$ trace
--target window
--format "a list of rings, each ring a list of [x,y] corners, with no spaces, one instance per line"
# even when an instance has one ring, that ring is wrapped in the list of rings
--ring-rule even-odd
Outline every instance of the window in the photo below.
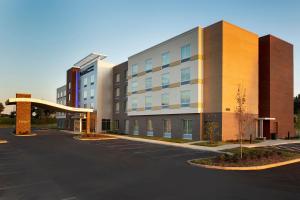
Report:
[[[169,66],[170,62],[169,53],[170,52],[166,52],[162,54],[162,68],[170,67]]]
[[[153,71],[152,70],[152,59],[147,59],[145,62],[145,68],[144,69],[146,73]]]
[[[147,136],[153,136],[153,129],[152,120],[148,119],[147,122]]]
[[[68,101],[71,101],[71,94],[69,94],[68,97]]]
[[[60,92],[57,93],[57,98],[60,98]]]
[[[163,122],[163,133],[164,137],[169,138],[171,138],[171,120],[169,119],[164,119]]]
[[[170,79],[169,73],[165,73],[161,75],[163,76],[161,78],[162,82],[162,88],[166,88],[169,87]]]
[[[125,85],[125,89],[124,92],[125,92],[124,96],[127,96],[128,94],[128,87],[129,86]]]
[[[162,108],[168,108],[169,106],[169,97],[168,93],[163,93],[161,96],[161,104]]]
[[[131,91],[133,94],[137,92],[138,83],[136,79],[134,79],[133,81],[132,79],[131,87]]]
[[[190,83],[190,68],[188,67],[189,68],[185,68],[181,69],[181,85],[188,84]]]
[[[115,91],[115,97],[119,97],[120,93],[120,89],[118,88],[116,88]]]
[[[94,103],[92,101],[90,104],[90,108],[93,109],[94,109]]]
[[[102,119],[102,131],[106,131],[110,130],[110,126],[111,124],[110,119]]]
[[[84,91],[83,96],[85,101],[86,99],[87,101],[87,91]]]
[[[191,48],[190,44],[188,44],[181,47],[181,62],[184,62],[189,60],[191,56]]]
[[[136,111],[137,109],[137,99],[135,98],[133,99],[132,100],[132,106],[131,106],[133,111]]]
[[[133,64],[131,68],[131,74],[132,76],[136,76],[138,72],[138,65],[137,64]]]
[[[69,82],[68,85],[69,91],[71,88],[71,82]]]
[[[84,104],[84,108],[87,108],[87,104],[85,102]]]
[[[133,134],[136,135],[140,134],[139,133],[139,127],[138,120],[134,120]]]
[[[125,125],[125,133],[128,134],[129,132],[129,120],[126,120],[124,121]]]
[[[95,93],[94,95],[94,91],[93,87],[90,91],[91,100],[92,98],[93,100]]]
[[[120,82],[120,74],[118,72],[115,76],[115,80],[116,82]]]
[[[125,100],[124,105],[124,113],[128,112],[127,111],[127,100]]]
[[[123,79],[128,80],[128,70],[125,70],[125,74],[124,72],[125,78]]]
[[[192,139],[192,120],[188,120],[184,119],[183,122],[183,139]]]
[[[149,77],[145,79],[145,90],[147,91],[151,91],[152,89],[152,77]]]
[[[84,81],[84,87],[88,86],[87,85],[87,78],[85,76]]]
[[[120,106],[118,101],[116,104],[115,102],[115,113],[119,113],[119,110]]]
[[[91,81],[91,85],[93,85],[95,81],[95,75],[93,75],[95,74],[91,75],[90,80]]]
[[[64,96],[66,96],[66,90],[64,90],[63,94],[64,92]]]
[[[145,110],[151,110],[152,106],[152,97],[150,96],[145,96]]]
[[[190,91],[188,90],[184,90],[186,91],[181,91],[181,107],[189,107],[190,105]]]
[[[119,129],[119,120],[114,120],[114,129],[117,130]]]

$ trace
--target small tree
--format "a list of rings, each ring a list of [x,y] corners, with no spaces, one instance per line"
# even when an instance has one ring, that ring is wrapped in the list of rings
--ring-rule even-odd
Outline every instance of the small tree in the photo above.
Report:
[[[207,122],[206,122],[205,126],[205,130],[206,134],[208,137],[211,144],[214,143],[215,131],[218,127],[218,123],[217,122],[209,121]]]
[[[239,133],[238,131],[240,143],[240,157],[242,158],[243,155],[242,142],[245,129],[244,128],[244,122],[246,115],[246,90],[244,87],[243,89],[240,83],[238,86],[236,97],[236,113],[238,121]]]
[[[0,102],[0,114],[4,111],[5,107],[4,107],[3,103]]]

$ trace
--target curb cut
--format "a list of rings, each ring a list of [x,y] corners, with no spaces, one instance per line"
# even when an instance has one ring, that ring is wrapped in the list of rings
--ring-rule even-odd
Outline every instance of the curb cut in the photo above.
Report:
[[[195,159],[192,160],[189,160],[187,161],[190,165],[203,168],[212,169],[223,170],[240,171],[248,171],[263,170],[278,167],[291,164],[300,162],[300,158],[296,158],[298,159],[294,159],[286,161],[270,164],[262,165],[258,166],[240,167],[228,167],[218,166],[199,164],[191,162]]]

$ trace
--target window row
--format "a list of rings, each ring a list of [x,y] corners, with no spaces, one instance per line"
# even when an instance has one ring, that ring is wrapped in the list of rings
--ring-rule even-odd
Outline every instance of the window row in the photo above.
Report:
[[[93,74],[89,77],[90,81],[90,85],[94,85],[95,81],[95,75]],[[84,77],[83,82],[83,86],[86,87],[87,87],[88,83],[88,77]]]
[[[95,109],[94,101],[93,103],[92,101],[89,105],[89,108],[94,109]],[[86,103],[84,103],[83,106],[84,108],[88,108],[88,104]]]
[[[57,93],[57,98],[65,97],[66,95],[66,90],[62,91],[61,91]]]
[[[186,67],[186,68],[181,69],[181,82],[180,80],[181,85],[190,84],[191,78],[191,69],[190,67]],[[161,87],[164,88],[168,88],[170,84],[170,74],[168,71],[167,73],[163,73],[161,76]],[[146,77],[145,80],[144,87],[146,91],[151,91],[153,86],[152,82],[152,77]],[[131,91],[133,94],[137,92],[138,90],[138,82],[137,78],[133,78],[131,82]]]
[[[184,62],[190,60],[191,56],[191,45],[189,44],[187,44],[181,47],[181,62]],[[161,54],[161,58],[162,68],[164,68],[169,67],[170,63],[170,52],[168,51]],[[148,58],[150,59],[146,59],[144,63],[144,70],[146,73],[151,72],[152,72],[153,66],[152,58]],[[131,74],[133,77],[137,75],[138,73],[138,66],[137,64],[133,64],[132,66],[131,64]]]
[[[180,92],[180,103],[181,107],[189,107],[191,102],[191,91],[189,90],[184,90]],[[161,94],[161,107],[162,109],[169,108],[169,93],[166,92],[166,93]],[[145,110],[152,110],[152,96],[150,95],[148,95],[144,97],[145,99]],[[138,106],[138,102],[137,98],[133,97],[132,99],[131,106],[132,111],[137,111]]]
[[[90,98],[93,99],[95,95],[95,91],[93,87],[91,90],[90,88]],[[87,90],[84,90],[83,93],[83,100],[87,100],[88,93]]]
[[[115,113],[119,113],[120,111],[120,102],[116,102],[115,105]],[[127,111],[127,100],[123,102],[123,112],[126,113]]]
[[[162,120],[162,124],[160,124],[156,127],[153,126],[153,122],[151,119],[147,119],[146,122],[146,135],[149,136],[154,136],[155,127],[156,128],[160,128],[162,125],[163,129],[163,137],[168,138],[172,138],[172,123],[171,119],[164,119]],[[192,120],[190,119],[183,119],[181,123],[182,138],[185,139],[192,139]],[[133,134],[135,135],[139,135],[140,133],[140,123],[138,120],[134,120],[133,123]],[[113,126],[114,130],[118,130],[119,128],[119,120],[114,120],[114,124]],[[127,120],[125,120],[125,133],[128,133],[129,131],[129,121]]]

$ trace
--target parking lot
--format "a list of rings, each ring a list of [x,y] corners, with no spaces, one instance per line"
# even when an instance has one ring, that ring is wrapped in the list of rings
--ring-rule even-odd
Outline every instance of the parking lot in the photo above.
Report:
[[[246,172],[219,171],[199,168],[188,165],[185,161],[195,158],[213,156],[214,153],[159,145],[118,139],[103,141],[82,141],[74,140],[71,135],[56,131],[40,131],[36,137],[16,137],[11,134],[11,129],[0,129],[0,139],[7,139],[10,143],[0,145],[0,199],[61,199],[68,200],[85,199],[89,200],[94,199],[263,199],[300,199],[300,165],[296,164],[264,171]]]

